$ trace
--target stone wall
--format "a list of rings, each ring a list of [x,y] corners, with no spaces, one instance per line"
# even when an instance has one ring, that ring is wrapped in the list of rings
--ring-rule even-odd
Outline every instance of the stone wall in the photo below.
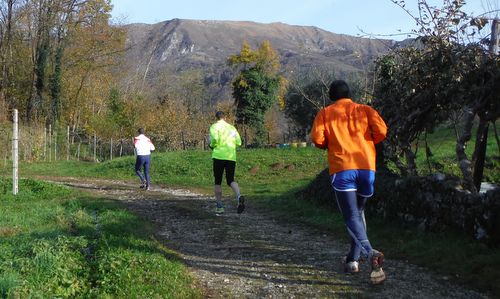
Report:
[[[500,188],[493,189],[486,193],[476,194],[463,190],[459,178],[436,174],[425,177],[414,177],[402,178],[387,171],[378,171],[375,184],[375,195],[369,202],[367,206],[367,212],[376,214],[388,219],[396,219],[417,227],[424,231],[438,231],[450,229],[460,230],[477,239],[492,245],[500,245]],[[303,198],[325,204],[333,205],[336,207],[334,194],[330,185],[328,171],[324,170],[317,177],[302,193]]]

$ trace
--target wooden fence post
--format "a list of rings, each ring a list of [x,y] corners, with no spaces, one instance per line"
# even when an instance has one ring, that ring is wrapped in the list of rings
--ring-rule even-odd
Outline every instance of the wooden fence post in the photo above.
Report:
[[[18,158],[19,160],[18,153],[18,110],[14,108],[13,123],[13,131],[12,148],[13,154],[12,152],[13,166],[13,193],[15,196],[18,192]]]
[[[54,161],[57,161],[57,131],[55,131],[54,134]]]
[[[47,159],[47,129],[44,125],[43,130],[44,128],[44,150],[43,148],[44,161],[48,160]]]

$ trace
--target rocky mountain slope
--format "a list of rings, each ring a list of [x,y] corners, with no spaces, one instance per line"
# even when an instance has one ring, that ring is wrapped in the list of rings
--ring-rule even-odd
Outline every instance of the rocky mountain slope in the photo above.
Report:
[[[210,94],[212,101],[230,98],[230,83],[236,71],[225,64],[229,56],[239,53],[243,41],[247,41],[253,49],[257,48],[263,40],[269,40],[280,55],[284,75],[288,77],[293,73],[310,71],[315,68],[333,71],[340,76],[344,76],[365,71],[368,64],[375,57],[387,51],[395,43],[390,40],[376,40],[336,34],[315,27],[303,26],[294,26],[281,23],[266,24],[241,21],[207,21],[174,19],[152,25],[144,24],[132,24],[124,26],[128,33],[127,40],[126,64],[128,68],[128,78],[150,84],[158,84],[157,77],[166,71],[176,73],[196,69],[201,70],[205,86]]]

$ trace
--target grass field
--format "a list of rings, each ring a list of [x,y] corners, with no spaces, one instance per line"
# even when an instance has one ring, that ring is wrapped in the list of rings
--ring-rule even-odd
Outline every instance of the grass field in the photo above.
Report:
[[[460,177],[462,176],[457,163],[455,150],[456,142],[454,135],[453,129],[448,127],[440,127],[435,133],[428,135],[427,141],[431,150],[432,154],[429,160],[433,172],[439,171],[444,173],[453,174]],[[496,142],[494,131],[491,125],[488,131],[487,149],[483,181],[494,182],[500,185],[500,150]],[[423,139],[419,140],[420,148],[417,152],[417,165],[419,170],[419,174],[425,175],[430,173],[425,155],[425,144]],[[474,150],[474,142],[470,142],[466,148],[466,152],[469,158],[472,158],[472,154]],[[472,135],[472,141],[475,141],[475,130]],[[497,124],[497,131],[500,132],[500,124]]]
[[[244,192],[252,194],[264,194],[275,195],[302,187],[309,182],[319,171],[327,167],[326,153],[314,148],[299,148],[295,149],[255,149],[239,151],[236,177]],[[211,153],[207,151],[177,151],[179,152],[156,153],[152,155],[151,170],[152,184],[159,184],[195,188],[210,193],[213,189],[213,179]],[[133,169],[135,161],[134,157],[129,156],[101,163],[97,163],[70,161],[46,162],[22,164],[20,173],[25,176],[39,175],[54,176],[71,176],[113,178],[138,181]]]
[[[344,225],[339,214],[335,212],[334,203],[327,206],[318,206],[296,196],[296,191],[301,190],[326,166],[326,152],[313,148],[291,149],[256,149],[239,151],[236,177],[244,194],[248,196],[251,203],[265,209],[271,209],[286,219],[293,219],[338,235],[346,235]],[[61,211],[58,217],[40,215],[41,219],[56,219],[52,225],[59,226],[60,234],[73,241],[72,229],[64,228],[61,223],[78,223],[77,236],[69,248],[86,248],[90,243],[109,251],[109,259],[105,259],[97,266],[91,262],[87,267],[85,255],[75,255],[74,259],[81,262],[85,279],[78,284],[96,286],[96,281],[107,281],[100,276],[95,277],[90,274],[101,266],[109,269],[98,275],[117,275],[128,283],[142,276],[121,277],[127,273],[112,273],[113,258],[121,261],[129,259],[160,259],[167,257],[163,263],[174,263],[179,279],[175,281],[188,292],[189,279],[183,275],[182,267],[176,264],[175,258],[153,240],[139,237],[138,230],[150,230],[146,224],[102,199],[75,198],[64,189],[57,189],[63,199],[36,198],[35,202],[46,201],[53,205],[49,212]],[[500,250],[489,248],[458,232],[424,233],[397,223],[387,223],[370,215],[368,220],[370,236],[376,247],[382,248],[389,257],[407,260],[415,264],[425,266],[442,275],[481,290],[491,292],[495,296],[500,296],[500,286],[496,283],[500,274]],[[208,194],[212,194],[213,182],[210,151],[181,151],[180,152],[154,153],[152,157],[152,184],[189,188]],[[21,165],[21,175],[26,177],[37,176],[69,176],[109,178],[138,181],[133,172],[134,157],[125,157],[99,163],[64,161],[48,163],[26,163]],[[455,152],[449,149],[455,143],[438,134],[430,137],[435,160],[452,167]],[[98,211],[99,219],[105,220],[104,214],[120,219],[115,226],[109,226],[112,242],[100,241],[102,237],[96,237],[94,211]],[[105,246],[121,242],[144,242],[153,248],[146,256],[138,256],[133,252],[117,252]],[[0,291],[27,275],[13,270],[5,273],[0,281]],[[18,218],[7,224],[0,223],[0,227],[14,228],[14,233],[8,238],[17,238],[19,226],[32,227],[24,223],[25,219]],[[138,221],[137,230],[122,232],[115,231],[119,225],[128,221]],[[498,150],[492,137],[488,149],[489,160],[495,161]],[[87,287],[84,292],[117,292],[120,286],[106,286],[114,290]],[[0,244],[14,244],[10,250],[23,252],[23,244],[13,239]],[[488,170],[491,178],[498,177],[498,164]],[[13,207],[7,214],[17,214],[14,210],[31,209],[26,206]],[[426,162],[423,156],[418,156],[418,163],[423,168]],[[58,237],[53,237],[50,242],[54,246],[60,242]],[[223,185],[224,195],[230,195],[230,189]],[[58,231],[40,226],[41,231]],[[11,199],[5,202],[13,205],[19,203]],[[197,297],[194,291],[187,296]],[[4,258],[3,265],[12,258]],[[46,273],[38,277],[48,277]]]
[[[0,219],[0,298],[166,298],[165,294],[177,295],[183,298],[200,298],[201,294],[192,284],[191,278],[186,274],[184,266],[174,253],[163,247],[152,238],[152,231],[149,224],[120,208],[114,203],[104,199],[89,197],[63,187],[28,179],[20,181],[20,192],[16,197],[1,192],[2,217]],[[1,191],[12,185],[0,179]]]

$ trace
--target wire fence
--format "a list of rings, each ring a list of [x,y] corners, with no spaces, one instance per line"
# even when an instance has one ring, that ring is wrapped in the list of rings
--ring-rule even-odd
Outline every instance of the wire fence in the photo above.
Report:
[[[100,162],[134,154],[133,135],[121,138],[114,138],[104,137],[97,134],[89,133],[84,130],[75,130],[68,126],[34,125],[19,124],[19,160],[29,162],[42,161],[49,162],[65,160],[75,160]],[[208,134],[186,130],[172,136],[148,135],[152,140],[158,152],[162,152],[178,150],[209,150],[209,141]],[[12,154],[12,123],[0,124],[0,156],[2,169],[9,167]],[[267,145],[269,147],[293,147],[295,138],[290,134],[284,134],[279,138],[274,138],[278,143],[270,139]],[[247,135],[242,131],[243,147],[254,147],[249,143],[245,142]],[[303,142],[299,142],[298,147],[302,146]]]
[[[94,161],[99,162],[129,155],[134,155],[133,136],[120,138],[113,138],[103,137],[96,134],[89,134],[83,131],[73,130],[69,127],[36,126],[19,125],[19,159],[22,161],[44,161],[48,162],[66,160],[71,160]],[[208,149],[208,138],[203,138],[195,140],[187,133],[181,133],[178,139],[161,139],[157,136],[150,136],[154,143],[158,151],[164,151],[198,149]],[[2,167],[6,168],[12,156],[12,123],[0,125],[0,157],[2,160]],[[154,137],[158,138],[156,143]]]

